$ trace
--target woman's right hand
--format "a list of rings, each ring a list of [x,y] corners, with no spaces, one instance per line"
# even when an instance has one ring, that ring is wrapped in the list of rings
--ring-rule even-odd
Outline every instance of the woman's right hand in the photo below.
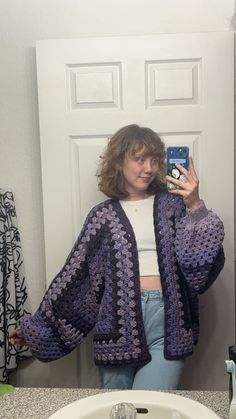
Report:
[[[10,343],[14,344],[12,345],[16,345],[25,346],[26,344],[26,343],[23,337],[21,337],[18,335],[16,330],[15,330],[11,332],[10,333],[10,340],[9,338]]]

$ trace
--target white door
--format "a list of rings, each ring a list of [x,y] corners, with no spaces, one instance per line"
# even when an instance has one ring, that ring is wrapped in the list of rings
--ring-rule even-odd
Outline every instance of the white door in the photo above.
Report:
[[[89,209],[104,198],[97,188],[95,173],[99,154],[107,142],[107,138],[122,126],[132,123],[150,127],[159,133],[167,144],[189,144],[200,179],[201,194],[209,208],[213,208],[224,219],[226,234],[225,244],[226,266],[219,279],[201,299],[201,337],[195,355],[189,360],[183,380],[183,387],[192,388],[219,389],[226,388],[228,379],[225,369],[224,360],[227,356],[227,346],[234,343],[234,305],[233,201],[233,32],[182,34],[125,37],[85,38],[70,40],[37,41],[37,63],[41,145],[47,280],[48,285],[61,267],[78,233]],[[96,374],[92,362],[92,357],[87,358],[89,342],[63,360],[57,361],[55,369],[63,383],[70,385],[95,386]]]

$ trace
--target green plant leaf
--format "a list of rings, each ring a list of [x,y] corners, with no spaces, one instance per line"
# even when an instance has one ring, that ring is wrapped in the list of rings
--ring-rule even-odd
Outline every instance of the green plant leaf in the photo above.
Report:
[[[4,395],[5,394],[14,392],[15,388],[11,385],[7,384],[0,384],[0,397]]]

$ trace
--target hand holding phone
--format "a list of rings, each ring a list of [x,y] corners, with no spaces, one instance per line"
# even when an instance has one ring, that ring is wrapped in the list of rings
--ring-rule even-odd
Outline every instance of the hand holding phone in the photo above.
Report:
[[[189,158],[189,148],[186,146],[172,146],[167,148],[167,175],[173,177],[173,178],[185,183],[186,179],[184,175],[179,169],[176,165],[176,164],[180,164],[187,170],[188,170]],[[173,183],[168,181],[167,184],[167,188],[170,190],[177,189],[181,188],[179,186]]]
[[[170,193],[174,194],[181,195],[188,209],[198,209],[201,205],[201,201],[199,195],[199,181],[197,175],[195,171],[192,157],[190,157],[184,162],[179,161],[175,160],[180,157],[184,160],[184,156],[179,155],[173,157],[175,153],[170,153],[171,149],[168,154],[168,150],[167,152],[168,157],[167,166],[169,161],[169,173],[166,177],[168,184],[175,184],[168,189]],[[172,156],[175,162],[171,160]],[[177,150],[172,150],[175,152]]]

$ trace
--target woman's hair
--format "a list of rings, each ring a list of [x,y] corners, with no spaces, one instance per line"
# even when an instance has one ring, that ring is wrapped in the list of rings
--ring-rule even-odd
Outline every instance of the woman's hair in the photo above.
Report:
[[[142,151],[145,156],[153,156],[158,157],[159,161],[158,166],[158,171],[154,179],[148,187],[147,191],[150,195],[161,190],[166,190],[166,185],[165,176],[166,172],[165,155],[166,155],[165,146],[158,134],[151,129],[132,124],[119,129],[110,139],[106,149],[100,157],[100,161],[97,172],[99,190],[109,197],[123,199],[129,196],[129,195],[125,187],[125,181],[122,170],[123,163],[126,156],[133,157],[139,152]]]

